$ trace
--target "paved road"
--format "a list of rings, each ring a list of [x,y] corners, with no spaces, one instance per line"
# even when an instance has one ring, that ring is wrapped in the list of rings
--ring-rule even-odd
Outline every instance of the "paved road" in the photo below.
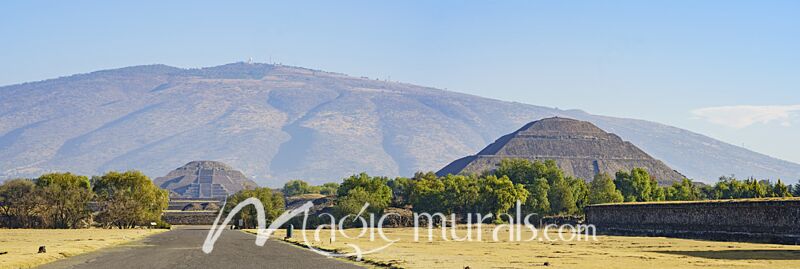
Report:
[[[361,267],[342,261],[326,257],[286,243],[272,239],[268,240],[262,248],[255,245],[255,236],[238,231],[226,230],[219,238],[211,254],[202,253],[201,247],[208,232],[208,227],[198,226],[186,226],[152,236],[142,240],[61,260],[40,266],[41,269],[65,268],[94,268],[101,269],[152,268],[178,269],[183,268],[325,268],[333,268],[352,269]]]

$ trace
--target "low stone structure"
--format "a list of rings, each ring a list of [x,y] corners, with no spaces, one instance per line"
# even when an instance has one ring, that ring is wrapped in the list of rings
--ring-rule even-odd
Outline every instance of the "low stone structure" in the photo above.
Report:
[[[176,211],[172,212],[167,212],[162,216],[162,220],[172,225],[212,225],[216,219],[219,211]]]
[[[217,216],[222,205],[219,200],[209,199],[174,199],[174,198],[169,201],[168,209],[163,213],[162,220],[173,225],[208,225],[212,224]]]
[[[180,199],[174,198],[170,199],[167,210],[170,211],[192,211],[203,210],[214,211],[219,210],[222,204],[219,200],[209,199]]]
[[[592,205],[585,208],[586,223],[595,225],[599,233],[623,235],[640,235],[691,238],[726,241],[743,241],[788,244],[800,244],[800,198],[778,198],[773,199],[722,200],[714,201],[633,203]]]

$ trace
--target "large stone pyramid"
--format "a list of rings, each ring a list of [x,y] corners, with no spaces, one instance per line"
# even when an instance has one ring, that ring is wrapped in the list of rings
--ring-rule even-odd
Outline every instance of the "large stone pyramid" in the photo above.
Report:
[[[156,185],[171,192],[171,196],[178,198],[205,199],[223,199],[229,195],[237,192],[243,189],[257,187],[256,183],[245,176],[241,171],[234,169],[226,164],[221,162],[211,161],[193,161],[172,171],[165,176],[157,178],[153,181]]]
[[[612,175],[620,170],[629,170],[635,167],[646,168],[663,185],[670,184],[683,178],[681,174],[670,168],[660,161],[653,158],[637,147],[614,134],[606,132],[589,122],[565,118],[554,117],[532,122],[512,133],[501,137],[475,155],[462,158],[451,163],[436,173],[440,175],[464,173],[480,173],[486,170],[493,170],[502,159],[511,158],[522,158],[532,160],[555,160],[559,166],[568,175],[590,180],[598,173],[605,172]]]

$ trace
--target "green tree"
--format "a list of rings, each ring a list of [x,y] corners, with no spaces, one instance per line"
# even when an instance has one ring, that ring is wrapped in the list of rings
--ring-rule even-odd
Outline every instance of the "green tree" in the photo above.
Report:
[[[722,176],[716,184],[714,185],[712,199],[732,199],[740,197],[740,193],[743,189],[742,184],[734,177]]]
[[[480,196],[479,200],[482,204],[483,209],[494,214],[496,223],[497,222],[501,221],[501,214],[507,213],[509,209],[515,205],[518,200],[525,204],[529,193],[522,184],[514,184],[508,177],[504,176],[499,178],[493,175],[490,175],[478,180],[480,187]]]
[[[792,191],[792,195],[795,197],[800,197],[800,182],[799,182],[794,185],[793,186]]]
[[[652,188],[651,199],[650,201],[666,201],[666,189],[663,187],[658,186],[656,181],[653,179],[651,183]]]
[[[588,187],[585,182],[581,179],[564,176],[564,172],[558,166],[554,160],[537,161],[531,161],[524,159],[503,159],[493,174],[498,177],[507,176],[512,182],[523,184],[530,193],[540,194],[541,191],[535,190],[536,186],[543,186],[542,182],[535,182],[540,179],[545,179],[547,183],[547,202],[542,198],[532,200],[528,203],[538,205],[539,209],[531,209],[535,212],[544,208],[548,208],[548,213],[559,214],[569,214],[581,212],[584,207],[588,204]]]
[[[46,209],[42,205],[41,197],[37,192],[36,186],[34,182],[28,179],[12,179],[4,182],[0,187],[0,213],[2,217],[0,217],[0,226],[11,228],[34,228],[41,225],[41,210]]]
[[[775,197],[792,197],[792,195],[788,187],[779,179],[777,181],[772,188],[772,196]]]
[[[656,180],[650,176],[648,172],[643,168],[634,168],[629,173],[625,171],[618,171],[614,181],[617,188],[622,194],[626,202],[658,201],[665,200],[666,195],[663,189],[659,187]]]
[[[525,159],[511,158],[509,159],[502,159],[494,173],[494,175],[498,177],[507,176],[513,183],[524,184],[531,184],[536,179],[543,176],[535,170],[533,163]]]
[[[667,188],[666,195],[666,199],[672,201],[688,201],[699,200],[700,196],[699,190],[695,186],[691,180],[684,178],[679,182],[675,182],[671,187]]]
[[[537,213],[540,217],[547,213],[551,211],[550,203],[548,199],[548,194],[550,187],[546,179],[544,178],[540,178],[535,180],[534,180],[532,184],[525,186],[525,187],[530,193],[528,198],[526,202],[526,208],[532,213]]]
[[[393,198],[392,199],[391,205],[395,207],[402,207],[410,203],[410,194],[412,190],[412,182],[409,178],[399,177],[388,181],[387,184],[391,189]]]
[[[589,190],[589,204],[616,203],[620,203],[624,201],[622,193],[618,190],[617,190],[613,180],[607,173],[596,174],[590,185]]]
[[[477,209],[480,192],[480,187],[477,178],[460,175],[447,175],[441,179],[444,185],[444,191],[442,195],[443,201],[440,202],[445,205],[445,209],[442,213],[474,213]]]
[[[113,171],[92,179],[93,189],[97,196],[97,200],[100,210],[96,219],[107,227],[130,228],[152,222],[159,221],[162,213],[168,207],[168,192],[157,187],[149,178],[139,171],[127,171],[122,173]]]
[[[357,215],[366,203],[370,204],[367,209],[367,213],[380,213],[381,208],[372,205],[377,202],[379,203],[378,198],[361,187],[355,187],[345,196],[339,197],[336,204],[335,209],[340,216]]]
[[[314,188],[308,183],[304,181],[300,180],[291,180],[286,182],[282,190],[284,195],[288,197],[306,194],[314,193]]]
[[[92,192],[90,183],[88,177],[76,175],[69,173],[49,173],[41,176],[35,181],[41,195],[48,199],[42,199],[44,207],[47,209],[44,217],[48,224],[47,226],[53,228],[77,228],[88,224],[91,214],[88,204],[93,198],[94,193]]]
[[[550,203],[552,214],[572,214],[577,212],[576,204],[572,189],[568,182],[562,177],[558,177],[549,183],[550,185],[550,189],[548,193],[548,199]]]
[[[255,188],[242,190],[228,197],[227,201],[223,210],[227,216],[233,208],[241,202],[249,198],[257,198],[263,204],[265,215],[265,219],[268,225],[276,218],[282,214],[285,208],[285,201],[283,196],[269,188]],[[256,206],[249,206],[244,208],[234,216],[234,223],[238,224],[238,220],[242,220],[243,228],[256,228],[258,223]]]
[[[327,196],[336,195],[337,190],[338,192],[339,184],[337,183],[326,183],[320,186],[319,187],[319,193]]]
[[[589,191],[588,187],[586,183],[583,179],[579,178],[567,177],[566,179],[572,191],[572,195],[575,202],[576,208],[578,213],[582,213],[584,208],[589,204],[588,195],[589,195]]]
[[[762,182],[754,178],[749,179],[745,180],[746,189],[745,193],[747,193],[744,198],[759,198],[768,197],[769,187],[769,182]]]
[[[698,187],[699,195],[699,200],[708,200],[717,199],[713,197],[715,193],[713,185],[701,185],[699,186]]]
[[[362,207],[365,203],[369,203],[368,212],[375,213],[380,213],[391,203],[392,197],[392,189],[387,185],[388,179],[384,177],[370,177],[367,173],[362,173],[358,175],[354,175],[344,179],[337,192],[338,199],[336,209],[337,212],[342,215],[353,214],[357,214],[361,207],[355,208],[354,204],[360,204]],[[348,197],[352,192],[354,192],[352,196]]]
[[[546,178],[550,184],[559,178],[564,178],[564,172],[558,167],[556,162],[552,160],[547,160],[543,162],[537,160],[532,162],[526,159],[513,158],[502,160],[493,174],[498,177],[507,176],[513,183],[517,184],[531,185],[535,179]]]
[[[417,173],[412,181],[411,188],[410,186],[409,201],[413,206],[413,210],[417,212],[444,212],[446,205],[443,203],[445,186],[443,181],[438,178],[432,173],[425,174]]]

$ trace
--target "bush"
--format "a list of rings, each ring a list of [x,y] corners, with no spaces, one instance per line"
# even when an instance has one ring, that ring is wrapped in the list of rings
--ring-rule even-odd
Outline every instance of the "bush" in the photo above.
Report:
[[[162,220],[158,220],[157,222],[156,220],[156,225],[152,228],[159,229],[171,229],[171,224],[168,223]]]

